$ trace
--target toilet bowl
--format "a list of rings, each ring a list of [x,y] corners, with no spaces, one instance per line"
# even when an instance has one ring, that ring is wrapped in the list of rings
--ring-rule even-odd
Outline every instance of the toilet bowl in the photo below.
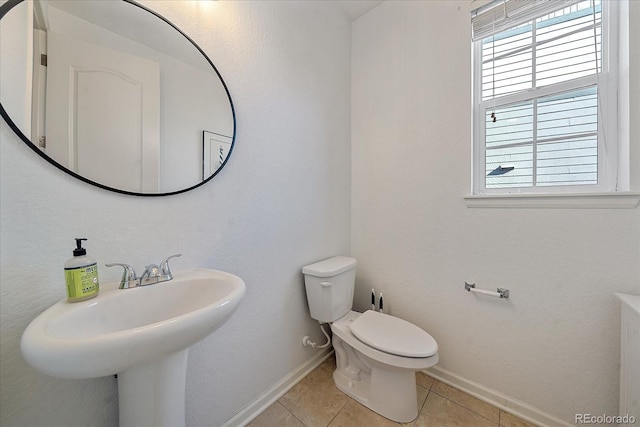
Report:
[[[415,372],[433,366],[438,362],[437,343],[429,334],[412,324],[391,316],[373,311],[368,311],[362,314],[350,310],[348,314],[331,324],[337,368],[333,375],[336,386],[342,391],[376,412],[396,422],[410,422],[418,416]],[[398,330],[397,322],[391,322],[391,329],[375,331],[375,338],[380,340],[380,346],[374,341],[365,342],[353,333],[352,325],[376,328],[386,320],[401,321],[417,330]],[[384,346],[384,341],[393,341],[404,342],[399,353],[408,350],[421,351],[428,348],[423,357],[416,357],[389,353],[390,348]],[[369,317],[374,315],[385,316],[372,322]]]
[[[396,422],[410,422],[418,416],[415,372],[433,366],[438,362],[437,343],[428,333],[411,323],[390,315],[370,310],[360,313],[351,310],[355,277],[355,259],[347,257],[334,257],[303,268],[305,283],[311,316],[322,323],[330,323],[333,334],[333,345],[336,355],[336,369],[333,375],[335,384],[340,390],[374,411]]]

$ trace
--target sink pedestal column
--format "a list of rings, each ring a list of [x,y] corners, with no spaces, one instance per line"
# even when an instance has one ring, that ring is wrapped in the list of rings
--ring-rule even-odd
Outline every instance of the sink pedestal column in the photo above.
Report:
[[[136,366],[118,374],[119,410],[119,427],[185,427],[185,392],[188,349],[169,355],[152,363]]]

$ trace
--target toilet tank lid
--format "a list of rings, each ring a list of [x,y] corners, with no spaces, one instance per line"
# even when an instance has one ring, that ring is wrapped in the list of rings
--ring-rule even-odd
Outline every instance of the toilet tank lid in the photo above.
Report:
[[[328,277],[337,275],[351,269],[355,268],[356,264],[356,259],[344,256],[337,256],[302,267],[302,272],[306,275],[310,275],[316,277]]]

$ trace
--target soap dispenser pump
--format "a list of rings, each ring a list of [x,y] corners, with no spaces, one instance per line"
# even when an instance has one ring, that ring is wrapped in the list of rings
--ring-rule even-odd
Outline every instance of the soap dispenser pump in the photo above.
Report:
[[[99,285],[97,265],[97,261],[93,258],[87,255],[86,249],[82,247],[82,241],[86,241],[86,238],[76,238],[76,247],[73,251],[73,257],[67,260],[64,265],[65,277],[67,292],[67,301],[72,302],[84,301],[97,296],[99,291]]]

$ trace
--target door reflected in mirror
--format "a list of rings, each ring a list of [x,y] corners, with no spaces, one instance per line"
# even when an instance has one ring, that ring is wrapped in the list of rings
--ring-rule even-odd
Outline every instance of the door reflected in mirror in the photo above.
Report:
[[[126,0],[62,0],[32,1],[11,0],[0,7],[1,55],[0,99],[3,118],[29,146],[56,166],[87,182],[114,191],[139,195],[159,195],[180,193],[196,187],[212,178],[226,163],[233,148],[235,133],[235,114],[228,90],[214,65],[195,43],[166,19],[136,3]]]

